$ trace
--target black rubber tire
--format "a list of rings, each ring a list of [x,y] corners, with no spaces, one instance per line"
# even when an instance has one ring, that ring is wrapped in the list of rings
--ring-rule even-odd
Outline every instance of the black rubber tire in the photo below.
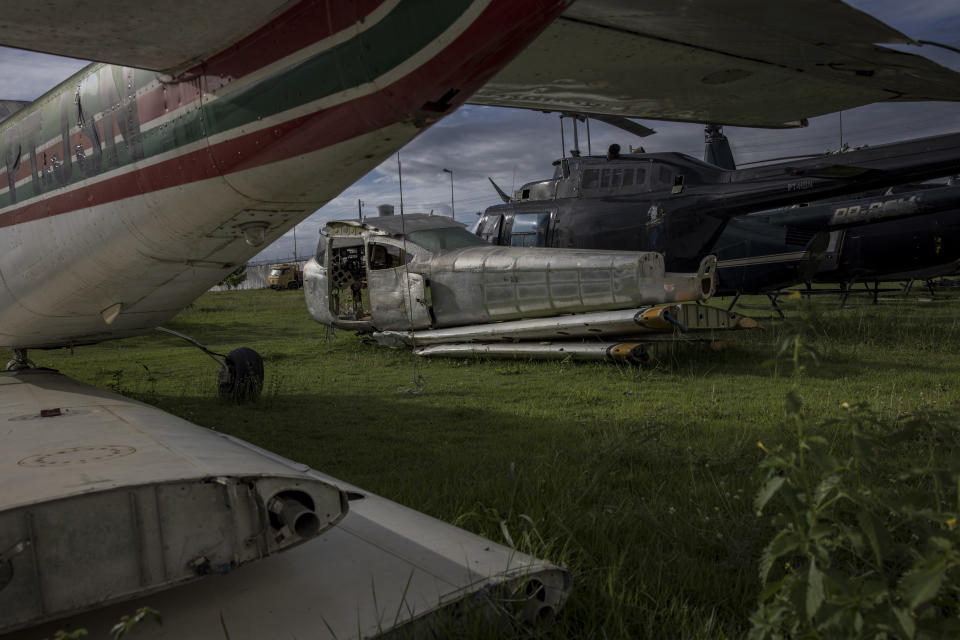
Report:
[[[218,375],[218,392],[221,397],[230,399],[237,403],[256,402],[262,392],[264,377],[264,369],[262,357],[255,350],[245,347],[241,347],[231,351],[225,358],[226,367],[221,369]]]
[[[299,283],[295,281],[293,281],[289,283],[287,288],[291,290],[295,290],[299,288]]]

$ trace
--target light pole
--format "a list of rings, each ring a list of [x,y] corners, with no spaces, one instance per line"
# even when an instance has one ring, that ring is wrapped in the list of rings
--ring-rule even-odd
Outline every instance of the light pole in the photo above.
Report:
[[[450,169],[445,168],[442,170],[450,175],[451,197],[451,217],[455,219],[454,198],[453,173]]]

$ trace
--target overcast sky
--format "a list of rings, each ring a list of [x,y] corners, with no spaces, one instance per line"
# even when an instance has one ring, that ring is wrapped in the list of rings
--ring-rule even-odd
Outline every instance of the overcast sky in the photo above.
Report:
[[[453,171],[456,218],[471,225],[484,208],[500,202],[486,178],[490,176],[508,193],[523,183],[552,176],[552,161],[561,155],[559,116],[521,110],[467,105],[453,113],[402,149],[404,211],[450,215],[450,175],[442,171],[445,167]],[[738,163],[800,153],[817,153],[840,147],[842,119],[842,141],[852,145],[875,144],[960,130],[960,105],[951,103],[892,103],[869,106],[812,119],[808,128],[774,131],[726,127]],[[849,4],[867,12],[916,40],[930,40],[960,48],[960,0],[920,0],[912,4],[897,0],[849,0]],[[356,217],[358,199],[364,202],[364,212],[375,216],[375,205],[385,203],[400,205],[396,157],[390,158],[296,227],[298,253],[303,256],[313,253],[319,229],[326,220]],[[32,100],[83,66],[85,62],[0,47],[0,99]],[[600,154],[614,141],[624,148],[643,145],[647,151],[677,151],[703,157],[703,129],[702,125],[645,121],[657,134],[641,139],[599,122],[591,122],[592,150]],[[898,47],[922,55],[960,72],[960,54],[932,47]],[[260,257],[279,258],[293,255],[293,231],[263,252]],[[585,136],[581,126],[581,148],[585,151]],[[570,124],[567,120],[567,143],[570,147]]]

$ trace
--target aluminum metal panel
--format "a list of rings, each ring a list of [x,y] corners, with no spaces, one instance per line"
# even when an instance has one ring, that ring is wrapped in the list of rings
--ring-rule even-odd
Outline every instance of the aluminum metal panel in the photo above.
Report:
[[[409,273],[406,267],[398,267],[389,269],[369,270],[367,275],[372,319],[375,326],[393,329],[407,328],[420,329],[430,326],[430,318],[426,305],[425,282],[423,276],[415,273]]]
[[[564,249],[502,247],[491,246],[466,248],[437,255],[422,267],[431,280],[434,313],[438,327],[552,314],[640,305],[656,294],[662,284],[663,260],[661,254],[651,253],[570,250]]]

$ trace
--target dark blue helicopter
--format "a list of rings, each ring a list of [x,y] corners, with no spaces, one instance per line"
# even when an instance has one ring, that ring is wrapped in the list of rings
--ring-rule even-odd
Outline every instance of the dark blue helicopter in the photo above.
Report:
[[[511,197],[495,186],[504,203],[487,209],[478,224],[477,233],[491,242],[511,245],[660,251],[664,254],[668,270],[693,271],[703,257],[713,252],[719,259],[719,294],[762,292],[817,278],[846,282],[853,278],[921,270],[960,260],[960,226],[950,219],[960,201],[960,185],[896,185],[960,172],[957,154],[960,135],[955,134],[799,159],[747,169],[735,169],[728,141],[719,126],[709,124],[704,162],[680,153],[619,153],[619,145],[612,145],[606,156],[581,156],[575,147],[570,157],[558,160],[553,178],[525,184]],[[899,247],[874,250],[869,241],[881,237],[900,241]],[[829,197],[834,200],[807,203]]]

